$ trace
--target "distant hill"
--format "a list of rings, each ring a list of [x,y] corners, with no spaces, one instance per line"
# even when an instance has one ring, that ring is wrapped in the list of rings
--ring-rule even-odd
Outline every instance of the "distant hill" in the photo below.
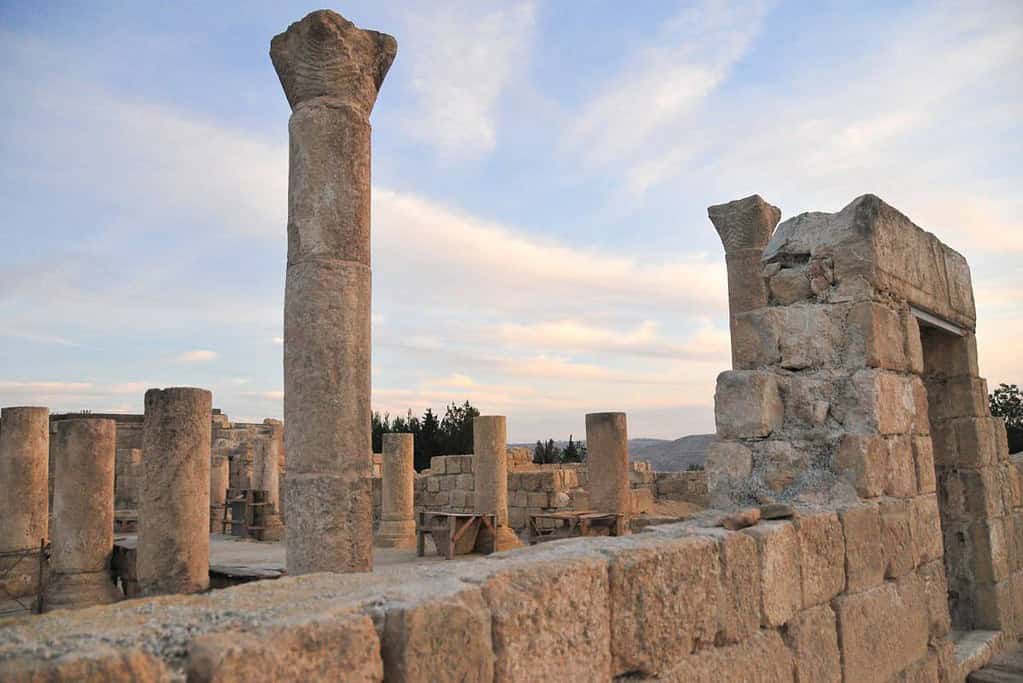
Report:
[[[630,440],[630,459],[636,461],[648,461],[654,471],[682,471],[688,469],[690,465],[703,465],[706,457],[707,448],[716,439],[716,434],[700,434],[686,436],[674,441],[666,441],[650,439],[642,439]],[[653,442],[643,446],[635,446],[633,442]]]

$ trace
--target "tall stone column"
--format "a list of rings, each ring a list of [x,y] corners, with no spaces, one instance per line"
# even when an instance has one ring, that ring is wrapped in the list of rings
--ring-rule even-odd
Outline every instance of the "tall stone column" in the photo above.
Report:
[[[288,240],[284,333],[285,445],[289,460],[284,503],[288,515],[287,570],[292,575],[318,571],[370,571],[372,567],[372,489],[370,477],[371,421],[370,116],[379,89],[397,50],[392,36],[361,29],[332,11],[314,11],[271,41],[270,56],[291,107]]]
[[[223,533],[224,510],[230,481],[230,460],[225,454],[214,454],[211,458],[210,491],[210,525],[209,529],[211,533]]]
[[[408,548],[414,547],[416,543],[416,529],[414,509],[414,438],[412,434],[404,433],[384,433],[382,444],[382,485],[381,520],[376,539],[376,544],[381,547]]]
[[[736,315],[763,307],[768,304],[768,287],[762,275],[763,270],[762,255],[780,218],[781,213],[779,209],[763,200],[758,194],[749,197],[708,208],[708,215],[719,235],[725,250],[726,260],[733,366],[740,366],[735,340]]]
[[[38,551],[42,542],[48,536],[48,509],[49,413],[46,407],[10,407],[0,410],[0,553],[12,553],[16,551]],[[29,554],[22,558],[10,556],[0,560],[0,602],[11,596],[28,605],[38,591],[39,559],[37,554]]]
[[[628,440],[626,414],[619,412],[593,413],[585,415],[588,479],[590,490],[590,505],[593,511],[632,514],[632,505],[629,478]]]
[[[476,547],[485,552],[494,552],[521,546],[521,542],[508,524],[507,447],[506,416],[478,416],[473,419],[473,461],[475,509],[477,513],[493,514],[495,518],[496,539],[485,528],[481,528]]]
[[[46,609],[78,608],[118,601],[122,596],[112,581],[109,569],[113,546],[114,504],[114,475],[116,459],[116,424],[112,419],[64,419],[58,423],[56,435],[53,519],[50,566],[51,571],[45,604]]]
[[[140,488],[137,559],[137,573],[141,595],[199,592],[209,585],[209,517],[210,495],[211,416],[212,396],[208,389],[180,388],[149,389],[145,395],[145,416],[143,432],[143,475]]]

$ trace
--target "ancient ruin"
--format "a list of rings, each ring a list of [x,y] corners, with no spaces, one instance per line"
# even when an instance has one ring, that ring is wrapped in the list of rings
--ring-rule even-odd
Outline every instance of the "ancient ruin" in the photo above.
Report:
[[[271,58],[292,109],[284,363],[285,422],[231,423],[202,388],[150,389],[143,416],[49,415],[47,408],[3,408],[0,420],[0,514],[0,681],[152,680],[579,681],[719,681],[888,683],[1020,680],[1018,645],[1023,634],[1023,455],[1009,456],[1002,419],[991,418],[977,361],[972,281],[966,259],[874,195],[860,196],[838,213],[804,213],[779,223],[782,211],[756,195],[710,208],[707,212],[725,247],[732,367],[719,375],[714,398],[717,433],[703,472],[652,472],[649,463],[630,461],[625,412],[587,413],[585,463],[534,464],[529,451],[508,447],[505,416],[475,417],[472,452],[432,457],[428,469],[415,473],[412,434],[384,434],[381,454],[370,452],[369,114],[396,50],[394,38],[358,28],[333,12],[319,10],[272,40]],[[214,567],[212,539],[258,553],[278,553],[280,568],[240,576]],[[115,534],[138,524],[137,546]]]

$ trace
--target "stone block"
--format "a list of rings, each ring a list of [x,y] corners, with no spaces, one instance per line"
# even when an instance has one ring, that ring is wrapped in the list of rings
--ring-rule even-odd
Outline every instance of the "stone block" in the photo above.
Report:
[[[726,643],[741,642],[758,631],[760,624],[761,596],[761,576],[759,555],[756,540],[747,534],[730,532],[718,529],[701,529],[700,532],[717,539],[720,564],[720,590],[718,598],[718,641]]]
[[[533,508],[548,508],[548,494],[545,492],[529,492],[527,495],[527,506]]]
[[[835,470],[843,475],[855,488],[861,498],[872,498],[882,495],[887,484],[887,462],[888,450],[884,439],[876,435],[854,434],[846,434],[838,446],[834,461]]]
[[[882,368],[902,371],[907,367],[905,329],[899,314],[886,306],[870,301],[856,303],[852,308],[847,319],[846,334],[846,365],[853,368],[864,367]]]
[[[517,529],[525,528],[527,525],[526,509],[522,507],[509,507],[509,524],[512,528]]]
[[[495,660],[494,681],[572,680],[585,681],[609,680],[611,676],[609,580],[606,561],[594,558],[558,558],[548,562],[534,562],[502,571],[483,582],[483,594],[492,614],[491,630]]]
[[[845,315],[845,306],[815,305],[795,305],[782,309],[781,325],[779,343],[781,355],[780,364],[783,368],[795,370],[832,367],[837,366],[839,352],[843,339],[843,319]]]
[[[740,443],[733,441],[715,441],[708,448],[705,463],[705,469],[708,489],[712,496],[727,493],[737,482],[746,478],[750,475],[752,464],[752,453],[747,447]]]
[[[453,508],[462,509],[467,508],[466,494],[465,490],[455,489],[450,492],[450,504]]]
[[[446,462],[447,458],[444,456],[435,456],[431,458],[430,467],[431,474],[436,475],[441,475],[446,474]]]
[[[924,597],[928,619],[928,630],[930,641],[936,642],[946,637],[951,629],[945,568],[941,559],[921,564],[917,574],[920,579]]]
[[[995,431],[993,418],[982,418],[966,417],[953,420],[956,442],[957,465],[961,467],[980,468],[995,464],[997,460],[997,450],[995,444]]]
[[[761,625],[765,627],[779,626],[787,622],[802,606],[802,590],[799,560],[799,540],[794,525],[788,522],[765,522],[742,531],[755,539],[757,543],[761,583]]]
[[[936,494],[924,494],[910,500],[909,507],[911,532],[919,563],[941,559],[943,553],[942,532],[937,498]]]
[[[930,436],[913,436],[912,441],[912,446],[918,493],[924,494],[936,492],[936,476],[932,442]]]
[[[734,369],[753,369],[770,366],[779,362],[781,358],[780,343],[780,322],[781,312],[776,308],[770,307],[742,313],[734,317],[731,332]]]
[[[925,659],[915,663],[905,670],[898,678],[898,683],[939,683],[943,680],[939,674],[939,661],[937,655],[933,653],[929,653]]]
[[[456,482],[456,476],[448,474],[440,477],[440,487],[441,491],[448,492],[454,490]]]
[[[23,657],[8,659],[0,659],[0,680],[9,683],[129,683],[143,682],[164,683],[173,680],[172,673],[162,660],[140,649],[118,649],[108,646],[98,646],[90,649],[87,653],[77,652],[52,658],[36,657]]]
[[[915,568],[918,556],[913,537],[909,501],[904,499],[883,499],[880,504],[881,537],[885,566],[885,578],[895,578],[901,576]]]
[[[850,592],[859,592],[879,585],[884,581],[885,565],[879,508],[871,503],[845,508],[839,512],[845,543],[845,566],[847,585],[846,590]]]
[[[826,603],[815,607],[803,610],[789,621],[784,638],[793,654],[795,669],[795,682],[800,683],[842,683],[841,659],[838,644],[835,614]]]
[[[791,683],[793,679],[793,656],[776,630],[763,630],[738,644],[703,650],[682,659],[671,671],[657,679],[663,683],[721,683],[725,681],[749,681],[753,683]]]
[[[921,378],[916,376],[911,376],[910,383],[913,399],[912,430],[914,434],[920,435],[929,434],[930,430],[930,426],[928,396],[926,386]]]
[[[929,406],[931,420],[947,420],[959,417],[983,417],[988,415],[988,401],[987,384],[982,378],[970,376],[928,378]]]
[[[718,436],[725,439],[753,438],[764,437],[781,428],[783,416],[783,407],[777,382],[772,374],[762,371],[725,371],[718,376],[715,398],[715,415]]]
[[[804,608],[827,602],[845,589],[845,550],[842,526],[836,513],[830,512],[802,516],[794,520],[799,542],[800,562],[800,572],[802,579],[802,604]]]
[[[1007,462],[1009,458],[1007,433],[1005,419],[1001,417],[994,418],[994,428],[995,456],[997,462]]]
[[[187,679],[199,683],[210,683],[217,681],[325,680],[343,672],[347,681],[382,681],[384,676],[378,636],[370,616],[353,612],[342,614],[319,615],[315,618],[255,632],[235,632],[209,633],[195,638],[188,646]]]
[[[914,497],[917,493],[916,468],[912,444],[913,437],[901,435],[886,438],[888,454],[886,470],[887,474],[884,492],[888,496],[905,498]]]
[[[913,381],[906,377],[886,370],[876,369],[865,369],[856,372],[840,392],[842,400],[832,407],[832,412],[847,430],[858,432],[877,432],[885,435],[913,433],[916,422],[916,400]]]
[[[456,487],[465,491],[474,491],[474,475],[470,474],[459,474],[456,479]]]
[[[669,669],[672,663],[700,646],[712,646],[717,629],[717,605],[719,597],[719,566],[717,544],[710,538],[689,537],[669,540],[659,538],[624,548],[612,556],[608,567],[610,584],[612,675],[634,672],[655,676]]]
[[[783,268],[769,279],[769,287],[771,295],[777,304],[785,306],[810,299],[813,295],[810,285],[810,281],[805,268]]]
[[[632,514],[637,515],[652,512],[654,505],[654,498],[652,489],[634,489],[630,491],[631,497],[631,506]],[[552,496],[562,495],[564,494],[551,494]],[[551,503],[551,507],[557,507],[557,506]]]
[[[440,478],[436,476],[431,476],[426,479],[427,491],[430,492],[440,492]]]
[[[1008,578],[1010,571],[1010,541],[1006,535],[1003,519],[988,519],[976,521],[970,525],[969,531],[970,543],[972,550],[974,577],[978,583],[996,583]]]
[[[509,493],[509,505],[515,507],[527,507],[528,503],[528,492],[520,489],[521,490],[516,490]]]
[[[462,470],[461,465],[462,461],[459,456],[445,456],[446,466],[446,474],[451,475],[456,475],[461,474]]]
[[[388,680],[428,683],[437,682],[466,683],[492,681],[494,672],[494,660],[490,630],[490,613],[478,587],[469,587],[454,594],[419,600],[401,600],[385,604],[381,632],[381,648],[384,678]]]
[[[836,614],[844,680],[860,683],[886,683],[901,671],[926,656],[928,627],[924,610],[918,605],[907,605],[893,583],[887,583],[864,592],[839,595],[832,604]]]
[[[1008,630],[1012,628],[1015,617],[1015,602],[1021,598],[1013,594],[1015,589],[1023,588],[1023,583],[1015,581],[1011,578],[994,584],[986,584],[978,585],[975,591],[974,627],[979,629],[998,630]]]
[[[808,470],[811,465],[811,455],[794,447],[790,442],[772,440],[757,444],[754,457],[755,468],[771,491],[779,493],[791,486],[799,476]]]
[[[959,469],[958,477],[962,485],[963,504],[966,512],[977,517],[1001,517],[1004,510],[1001,490],[994,467],[985,467],[980,469]]]
[[[924,359],[919,325],[916,318],[907,308],[902,311],[903,331],[905,346],[906,368],[909,372],[922,376],[924,370]]]
[[[936,466],[943,467],[949,467],[957,465],[957,451],[954,427],[950,421],[937,421],[932,424],[930,434],[933,451],[933,458]]]

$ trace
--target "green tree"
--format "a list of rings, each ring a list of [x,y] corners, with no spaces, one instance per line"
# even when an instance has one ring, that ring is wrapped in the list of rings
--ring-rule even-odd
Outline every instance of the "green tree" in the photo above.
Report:
[[[536,464],[544,464],[544,460],[546,451],[543,443],[539,440],[537,440],[534,450],[533,462]]]
[[[573,435],[570,435],[568,443],[561,455],[560,462],[568,463],[575,462],[581,462],[582,460],[578,446],[574,443]]]
[[[442,449],[440,420],[429,407],[425,412],[419,424],[418,434],[413,432],[416,436],[416,442],[414,450],[414,465],[417,470],[429,468],[431,458],[438,455],[442,455]]]
[[[473,452],[473,418],[480,415],[480,411],[471,405],[469,401],[465,401],[462,405],[452,403],[447,406],[445,414],[440,424],[441,441],[445,454],[468,454]]]
[[[1017,385],[1003,383],[989,395],[990,411],[993,416],[1001,417],[1005,419],[1009,453],[1023,451],[1023,393]]]

